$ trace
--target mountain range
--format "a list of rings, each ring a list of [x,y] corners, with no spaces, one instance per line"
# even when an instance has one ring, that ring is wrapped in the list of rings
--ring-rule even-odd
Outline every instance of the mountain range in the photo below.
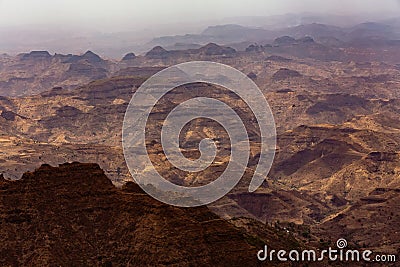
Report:
[[[371,249],[377,252],[399,254],[400,126],[400,63],[398,21],[394,19],[377,23],[362,23],[355,26],[316,24],[293,25],[285,30],[255,28],[233,25],[210,27],[200,34],[157,39],[144,54],[129,52],[116,61],[90,51],[80,54],[52,54],[47,51],[37,50],[21,54],[0,56],[0,174],[0,235],[3,241],[0,247],[2,265],[127,265],[131,264],[184,266],[191,262],[200,265],[210,265],[257,266],[256,253],[265,243],[272,247],[325,249],[344,237],[352,249]],[[229,135],[217,124],[204,119],[191,121],[179,136],[182,153],[191,160],[199,157],[198,143],[205,138],[211,138],[219,144],[216,159],[207,170],[192,174],[176,169],[168,160],[161,145],[160,126],[172,108],[191,98],[205,96],[217,99],[232,107],[245,124],[251,141],[249,162],[241,181],[227,196],[205,207],[191,209],[168,206],[149,197],[134,183],[125,163],[121,141],[122,122],[130,99],[141,85],[154,74],[172,65],[190,61],[212,61],[232,66],[245,74],[258,86],[269,103],[275,119],[277,134],[276,156],[270,172],[261,187],[255,193],[249,193],[247,188],[260,156],[260,133],[257,122],[247,104],[226,88],[210,84],[194,83],[175,88],[161,100],[151,114],[146,142],[147,153],[161,175],[173,183],[190,187],[204,185],[216,179],[230,161]],[[143,169],[134,175],[144,175],[147,170]]]

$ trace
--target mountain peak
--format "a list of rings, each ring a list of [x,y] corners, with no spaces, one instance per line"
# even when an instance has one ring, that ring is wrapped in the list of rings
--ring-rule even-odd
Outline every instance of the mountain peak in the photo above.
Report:
[[[31,51],[31,52],[27,54],[23,54],[22,57],[23,60],[32,59],[46,59],[51,58],[51,54],[47,51]]]
[[[85,59],[92,63],[95,63],[103,61],[102,58],[93,52],[89,50],[88,51],[84,53],[81,57],[84,59]]]
[[[149,58],[155,59],[159,59],[167,57],[169,53],[167,50],[160,46],[157,46],[147,52],[145,56]]]
[[[122,61],[124,61],[131,60],[136,58],[136,55],[133,53],[129,53],[125,55],[122,59]]]
[[[226,47],[213,43],[208,43],[208,44],[200,48],[200,52],[204,52],[207,55],[231,55],[236,53],[236,50],[230,47]]]

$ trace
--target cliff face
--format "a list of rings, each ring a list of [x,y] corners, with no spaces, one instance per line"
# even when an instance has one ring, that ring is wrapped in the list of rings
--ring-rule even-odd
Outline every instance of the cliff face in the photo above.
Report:
[[[21,180],[11,181],[0,179],[0,256],[0,266],[32,265],[36,266],[107,265],[130,265],[135,266],[152,265],[171,265],[184,266],[188,264],[205,265],[227,265],[234,266],[255,265],[257,248],[248,243],[246,235],[228,222],[220,219],[206,208],[177,208],[163,204],[149,197],[135,184],[129,183],[122,189],[115,188],[97,164],[87,164],[74,163],[52,167],[44,164],[36,171],[24,174]]]

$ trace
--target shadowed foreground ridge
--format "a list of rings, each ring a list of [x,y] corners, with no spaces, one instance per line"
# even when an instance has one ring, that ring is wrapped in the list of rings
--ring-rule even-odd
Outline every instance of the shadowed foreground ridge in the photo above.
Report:
[[[166,205],[148,197],[135,183],[129,183],[122,189],[116,189],[97,164],[72,163],[54,167],[43,165],[33,172],[25,173],[20,181],[8,181],[0,176],[0,236],[1,240],[0,251],[0,266],[30,265],[41,266],[102,265],[129,265],[133,266],[152,265],[171,265],[183,266],[188,264],[203,265],[228,265],[233,266],[256,265],[256,253],[259,249],[250,240],[254,240],[230,223],[220,219],[205,207],[195,208],[178,208]]]

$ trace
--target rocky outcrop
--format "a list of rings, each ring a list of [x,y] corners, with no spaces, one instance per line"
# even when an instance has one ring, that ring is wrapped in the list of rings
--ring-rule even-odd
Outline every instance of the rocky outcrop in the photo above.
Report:
[[[96,65],[101,64],[105,62],[101,57],[89,50],[82,55],[71,55],[64,56],[66,59],[65,63],[88,63],[94,65]]]
[[[400,155],[399,153],[391,152],[372,152],[368,154],[367,159],[373,161],[380,162],[384,161],[391,162],[400,161]]]
[[[362,109],[367,110],[371,108],[372,104],[371,102],[361,97],[355,95],[343,94],[331,94],[326,96],[326,99],[324,99],[315,103],[306,110],[306,114],[314,115],[325,112],[334,112],[342,117],[346,117],[343,110],[345,108],[360,109],[359,113],[360,112],[366,112]]]
[[[74,107],[70,106],[66,106],[59,108],[56,112],[56,116],[60,117],[61,118],[72,118],[78,116],[82,114],[82,111]]]
[[[23,54],[22,53],[21,60],[27,60],[44,59],[50,59],[52,57],[48,51],[31,51],[31,52],[27,54]]]
[[[101,57],[89,50],[90,51],[88,51],[80,57],[83,59],[88,61],[88,62],[93,64],[102,62],[104,60]]]
[[[253,80],[257,79],[257,75],[253,72],[251,72],[246,76],[249,78]]]
[[[248,46],[245,51],[248,52],[258,52],[262,51],[262,47],[261,46],[252,44],[253,45]]]
[[[271,47],[273,47],[269,44],[263,45],[254,44],[251,44],[251,45],[247,47],[245,51],[248,52],[261,52],[265,51],[266,48]]]
[[[190,264],[205,266],[215,265],[224,266],[253,266],[257,264],[256,252],[258,251],[243,232],[226,221],[220,219],[205,207],[187,209],[174,207],[163,204],[144,194],[136,184],[128,183],[123,190],[115,188],[97,164],[87,164],[73,163],[52,167],[44,164],[34,172],[25,173],[21,180],[15,181],[0,180],[0,237],[2,241],[0,245],[0,265],[5,266],[18,266],[98,265],[115,266],[122,265],[149,266],[163,265],[186,266]]]
[[[61,54],[50,55],[48,51],[31,51],[33,52],[23,54],[13,57],[0,59],[1,72],[0,79],[0,95],[9,96],[17,96],[32,95],[51,90],[54,87],[61,86],[67,89],[72,89],[89,82],[93,80],[105,78],[115,70],[116,62],[104,60],[93,52],[89,51],[81,55],[75,55],[69,54],[65,55]]]
[[[0,107],[0,113],[1,111],[0,117],[8,121],[15,121],[17,117],[23,119],[27,119],[27,118],[16,113],[12,111],[4,109],[5,108]]]
[[[122,61],[127,61],[132,60],[136,58],[136,55],[133,53],[129,53],[125,55],[122,59]]]
[[[148,52],[147,52],[145,56],[150,59],[164,59],[168,57],[169,53],[169,52],[160,46],[156,46]]]
[[[9,111],[2,111],[0,116],[5,119],[9,121],[14,121],[17,114],[13,113],[15,112]]]
[[[296,43],[296,39],[292,37],[288,36],[281,36],[283,37],[279,37],[274,40],[274,45],[292,45]]]
[[[302,75],[297,71],[285,68],[282,68],[275,73],[274,73],[272,77],[274,81],[279,81],[291,78],[295,78],[302,77]]]
[[[236,50],[230,47],[226,47],[220,46],[214,43],[210,43],[205,46],[199,49],[200,52],[205,54],[209,56],[222,55],[228,56],[233,55],[236,53]]]

